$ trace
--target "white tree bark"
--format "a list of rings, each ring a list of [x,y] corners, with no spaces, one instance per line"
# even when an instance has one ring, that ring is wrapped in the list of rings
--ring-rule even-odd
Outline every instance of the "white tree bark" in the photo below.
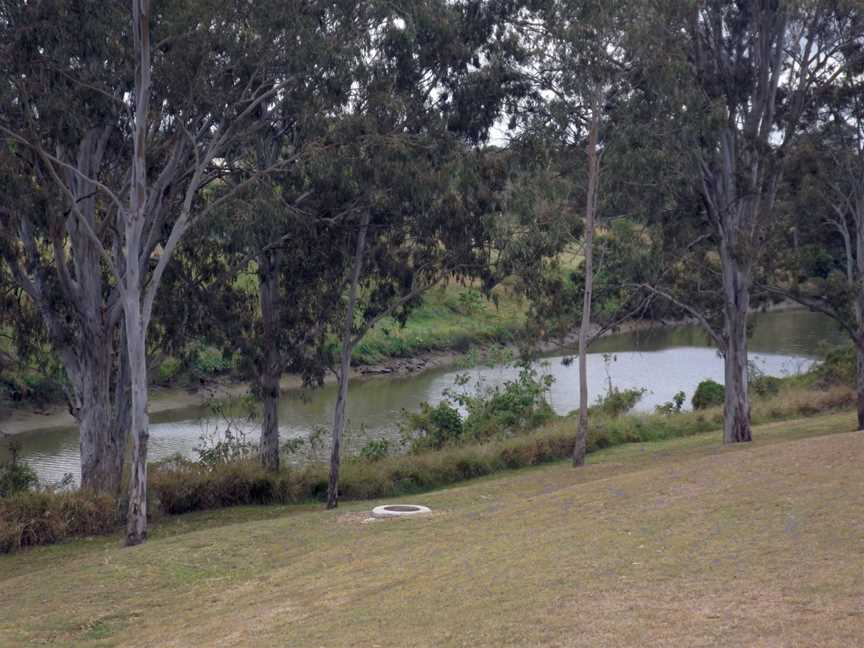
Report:
[[[338,505],[339,493],[339,477],[341,461],[341,447],[346,421],[346,408],[348,397],[348,387],[350,375],[351,355],[356,341],[352,333],[354,316],[365,254],[366,238],[371,215],[366,211],[360,226],[352,266],[352,272],[347,305],[341,338],[340,363],[337,400],[334,413],[334,424],[332,436],[329,480],[326,508],[331,509]]]
[[[123,215],[126,245],[123,305],[131,387],[131,432],[133,443],[132,466],[130,480],[126,540],[126,545],[137,545],[147,538],[147,451],[149,434],[146,338],[147,320],[142,308],[143,286],[142,260],[139,252],[142,248],[142,236],[146,219],[147,187],[147,118],[149,106],[151,76],[150,39],[149,27],[150,11],[150,0],[133,0],[133,36],[136,59],[135,84],[135,115],[132,172],[129,208]]]
[[[599,191],[600,171],[600,160],[598,146],[600,119],[599,106],[595,104],[592,108],[589,127],[589,140],[586,148],[588,163],[584,243],[584,281],[583,304],[579,335],[579,415],[576,439],[572,458],[574,466],[580,466],[584,464],[587,447],[588,421],[588,409],[587,356],[592,313],[593,283],[593,252]]]

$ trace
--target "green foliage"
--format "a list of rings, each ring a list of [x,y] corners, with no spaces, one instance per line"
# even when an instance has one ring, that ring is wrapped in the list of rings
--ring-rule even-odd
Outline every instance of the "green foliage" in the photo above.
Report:
[[[458,302],[457,312],[464,315],[472,315],[480,310],[483,305],[483,296],[479,291],[470,289],[460,292],[458,295]]]
[[[445,389],[444,398],[436,407],[423,403],[419,413],[406,413],[403,434],[406,442],[413,451],[436,449],[470,440],[474,441],[515,434],[533,429],[555,416],[547,399],[548,390],[554,379],[548,375],[540,375],[535,367],[528,363],[523,363],[517,380],[505,381],[503,385],[485,388],[478,382],[473,393],[458,390],[467,383],[469,378],[464,374],[457,378],[456,389]],[[460,411],[465,412],[464,418]]]
[[[31,467],[17,459],[21,444],[13,440],[8,443],[10,458],[4,462],[0,462],[0,498],[7,497],[32,490],[38,485],[38,477]]]
[[[673,400],[662,404],[656,407],[656,413],[661,414],[673,414],[680,413],[686,398],[685,392],[679,391],[673,396]]]
[[[695,391],[691,401],[694,409],[698,410],[724,404],[725,390],[724,386],[712,380],[708,379],[699,383]]]
[[[494,290],[495,302],[484,299],[479,291],[452,284],[428,292],[424,295],[421,303],[410,311],[403,325],[391,318],[386,318],[366,334],[354,349],[353,360],[359,364],[376,364],[388,358],[412,357],[424,352],[451,350],[466,352],[473,345],[505,344],[513,341],[525,324],[525,306],[512,292],[502,289]]]
[[[178,359],[174,357],[167,357],[158,366],[156,372],[156,382],[161,385],[165,385],[170,383],[177,378],[182,368],[182,362]]]
[[[404,412],[405,421],[403,431],[406,441],[413,450],[426,449],[440,449],[445,446],[461,441],[464,434],[464,424],[458,409],[445,399],[440,402],[434,407],[425,402],[421,404],[419,412]]]
[[[232,368],[232,361],[230,357],[226,357],[222,350],[213,346],[199,344],[194,347],[190,356],[190,367],[195,374],[200,377],[212,377],[226,372]]]
[[[363,446],[360,451],[360,457],[364,460],[372,462],[379,461],[389,455],[391,451],[391,442],[387,439],[372,439]]]
[[[244,433],[229,428],[222,433],[221,438],[218,438],[214,435],[202,436],[200,445],[195,448],[200,464],[210,467],[252,457],[257,451],[257,444],[247,440]]]
[[[61,402],[65,396],[62,379],[58,374],[46,375],[36,370],[27,370],[20,373],[8,373],[0,378],[0,400],[16,403],[21,402],[26,402],[38,407],[43,407],[50,404]]]
[[[638,388],[621,390],[616,387],[610,387],[606,394],[598,397],[597,402],[591,409],[594,414],[598,414],[613,418],[618,417],[632,410],[646,392],[646,388]]]
[[[857,363],[855,348],[850,344],[829,350],[822,362],[818,363],[810,372],[821,385],[855,385],[856,381]]]
[[[822,247],[814,245],[803,246],[800,252],[800,259],[801,269],[806,277],[810,277],[827,278],[835,268],[836,262],[835,258],[829,251]]]
[[[779,393],[782,384],[781,379],[777,377],[760,373],[751,377],[749,383],[749,388],[752,393],[760,397],[766,397],[775,395]]]

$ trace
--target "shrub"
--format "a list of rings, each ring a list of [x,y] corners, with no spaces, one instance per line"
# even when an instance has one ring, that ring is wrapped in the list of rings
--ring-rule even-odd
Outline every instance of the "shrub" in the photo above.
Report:
[[[473,394],[453,389],[444,390],[444,399],[434,407],[424,402],[419,413],[404,413],[405,423],[403,427],[403,441],[414,451],[440,448],[469,440],[479,441],[526,431],[537,427],[554,417],[554,413],[546,398],[547,391],[553,380],[551,376],[539,374],[535,368],[528,364],[522,364],[517,380],[505,381],[503,385],[484,389],[478,382]],[[468,381],[467,375],[460,375],[456,381],[456,387],[464,386]],[[466,412],[464,419],[459,410]]]
[[[248,440],[242,431],[228,426],[220,436],[215,433],[203,434],[199,439],[199,445],[195,447],[199,462],[207,466],[228,463],[251,458],[257,454],[258,444]]]
[[[28,402],[38,407],[43,407],[50,404],[62,401],[65,395],[61,379],[31,371],[16,375],[10,374],[0,379],[0,392],[4,400],[15,402]]]
[[[655,409],[656,413],[665,415],[681,413],[683,406],[686,399],[686,395],[684,391],[679,391],[673,396],[673,400],[659,405]]]
[[[605,395],[598,397],[596,404],[592,407],[593,413],[613,417],[617,417],[627,413],[639,402],[647,390],[643,388],[619,390],[617,387],[610,387]]]
[[[0,463],[0,498],[28,491],[38,486],[38,477],[31,467],[18,460],[19,444],[13,440],[8,443],[10,457],[8,461]]]
[[[752,377],[749,382],[750,391],[757,396],[764,398],[770,396],[778,395],[783,381],[779,378],[761,373]]]
[[[182,368],[182,362],[178,359],[174,357],[165,358],[158,366],[156,373],[156,380],[157,384],[165,385],[174,380],[179,374]]]
[[[403,435],[407,444],[415,451],[426,449],[440,449],[446,445],[460,441],[463,437],[464,429],[462,418],[457,409],[446,400],[442,400],[439,404],[433,407],[427,403],[421,403],[420,413],[402,412],[406,422],[403,426]]]
[[[200,377],[209,377],[221,374],[232,368],[232,359],[224,355],[222,350],[216,347],[207,345],[201,345],[194,348],[191,357],[191,367],[194,373]]]
[[[699,410],[723,404],[725,399],[725,390],[724,386],[712,380],[708,379],[699,383],[693,396],[691,402],[694,409]]]
[[[831,349],[826,355],[823,361],[817,364],[811,371],[819,383],[826,386],[835,385],[854,385],[856,381],[856,370],[857,362],[855,350],[851,344]]]
[[[372,439],[363,446],[360,451],[360,457],[367,461],[378,461],[386,457],[390,454],[391,444],[388,439]]]
[[[525,362],[521,367],[517,379],[513,381],[505,381],[503,385],[483,390],[477,387],[475,395],[451,392],[448,396],[466,410],[467,415],[464,421],[465,437],[475,440],[481,440],[491,438],[497,435],[507,435],[526,431],[537,427],[553,418],[554,413],[546,397],[554,378],[549,375],[540,375],[536,368]]]

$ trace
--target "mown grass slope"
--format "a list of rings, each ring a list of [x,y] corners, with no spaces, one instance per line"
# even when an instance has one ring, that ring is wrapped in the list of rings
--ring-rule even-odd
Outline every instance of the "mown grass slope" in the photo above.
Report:
[[[864,434],[853,432],[854,417],[843,414],[759,426],[754,445],[723,448],[716,433],[657,443],[622,446],[591,455],[588,467],[577,471],[562,463],[504,474],[414,498],[436,510],[423,519],[365,522],[370,503],[351,505],[332,512],[292,507],[252,507],[178,517],[157,526],[149,544],[121,550],[117,538],[75,542],[0,558],[0,645],[125,646],[708,646],[754,645],[849,646],[859,644],[864,623],[864,490]]]

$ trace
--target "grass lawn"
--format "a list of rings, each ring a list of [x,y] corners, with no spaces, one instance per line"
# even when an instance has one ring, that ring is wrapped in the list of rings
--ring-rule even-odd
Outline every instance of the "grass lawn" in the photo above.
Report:
[[[501,474],[411,499],[434,508],[427,518],[365,522],[371,503],[354,503],[331,512],[299,507],[250,507],[176,517],[157,525],[147,545],[122,550],[116,537],[73,542],[0,557],[0,646],[36,645],[83,646],[842,646],[860,645],[864,623],[864,434],[854,432],[854,416],[841,414],[764,425],[755,429],[755,444],[723,448],[717,432],[672,441],[622,446],[589,455],[589,465],[577,471],[562,463]]]

